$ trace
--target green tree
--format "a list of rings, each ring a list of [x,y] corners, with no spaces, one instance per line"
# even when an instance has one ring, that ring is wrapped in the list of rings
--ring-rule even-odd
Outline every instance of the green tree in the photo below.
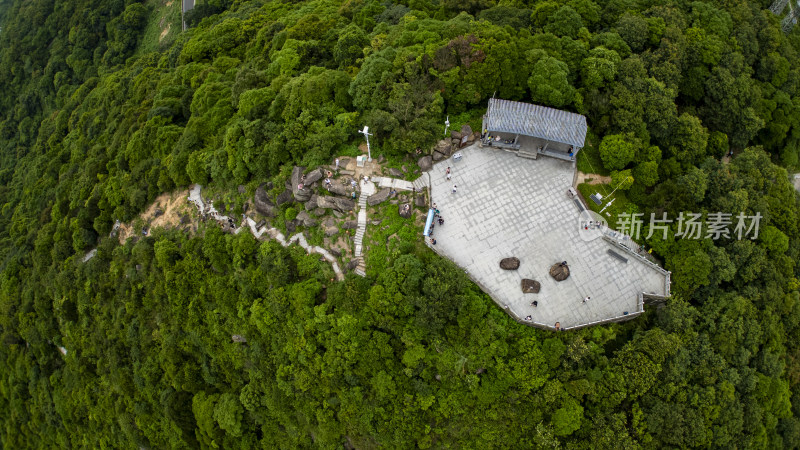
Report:
[[[570,398],[565,404],[565,405],[555,411],[553,415],[552,420],[554,431],[557,436],[566,436],[570,435],[579,429],[581,425],[581,421],[583,417],[583,407],[574,400]]]
[[[534,63],[528,83],[533,101],[539,103],[555,107],[562,107],[572,103],[575,96],[575,91],[568,80],[568,71],[567,64],[553,57],[545,56]]]
[[[615,135],[608,135],[603,138],[599,146],[600,156],[606,169],[612,170],[617,169],[622,169],[632,162],[636,154],[636,145],[629,136],[617,134]]]

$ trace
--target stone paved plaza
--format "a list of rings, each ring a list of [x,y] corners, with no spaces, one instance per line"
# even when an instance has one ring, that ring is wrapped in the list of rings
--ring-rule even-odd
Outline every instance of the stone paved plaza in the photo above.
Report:
[[[432,198],[445,221],[444,225],[435,227],[436,251],[449,258],[468,272],[497,303],[520,320],[531,314],[533,323],[551,328],[557,321],[567,329],[636,312],[639,308],[638,294],[645,292],[665,296],[665,275],[629,254],[622,254],[628,259],[627,263],[617,260],[606,252],[613,246],[601,238],[586,242],[580,239],[578,232],[579,209],[566,193],[573,180],[574,168],[572,163],[544,157],[534,160],[524,159],[506,151],[474,146],[461,150],[463,158],[456,163],[452,158],[436,163],[430,173]],[[564,260],[568,262],[572,276],[561,282],[556,282],[548,273],[550,265]],[[537,294],[522,294],[520,284],[524,277],[541,282],[541,291]],[[500,259],[515,256],[521,261],[519,269],[508,271],[499,268]],[[445,175],[446,166],[452,167],[452,181],[447,181]],[[581,302],[586,296],[592,297],[586,304]],[[530,306],[533,300],[538,300],[538,307]],[[457,185],[457,193],[452,193],[453,184]]]

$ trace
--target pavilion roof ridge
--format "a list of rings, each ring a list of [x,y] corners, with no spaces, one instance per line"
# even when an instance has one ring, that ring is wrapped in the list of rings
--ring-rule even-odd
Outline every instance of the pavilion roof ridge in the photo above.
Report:
[[[584,146],[587,129],[586,118],[582,115],[539,105],[508,100],[490,98],[485,124],[487,130],[531,136],[570,145],[579,148]]]

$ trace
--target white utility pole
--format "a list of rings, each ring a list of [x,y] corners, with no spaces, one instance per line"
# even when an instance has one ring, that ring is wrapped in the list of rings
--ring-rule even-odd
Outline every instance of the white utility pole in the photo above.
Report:
[[[369,136],[373,134],[367,132],[369,131],[368,126],[365,125],[363,130],[360,131],[360,133],[364,134],[367,143],[368,151],[368,161],[370,162],[372,161],[371,156],[371,151],[369,141]]]

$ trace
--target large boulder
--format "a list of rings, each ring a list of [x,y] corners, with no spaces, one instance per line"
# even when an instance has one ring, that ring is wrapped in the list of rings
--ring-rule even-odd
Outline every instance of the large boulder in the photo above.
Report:
[[[293,199],[293,195],[291,190],[287,189],[277,196],[276,201],[276,205],[280,206],[281,205],[285,203],[291,202]]]
[[[537,281],[529,279],[521,279],[521,288],[523,293],[540,293],[540,283]]]
[[[311,227],[316,226],[317,222],[310,215],[307,211],[301,211],[297,214],[296,219],[296,221],[301,221],[303,225],[307,227]]]
[[[291,180],[291,184],[296,187],[298,183],[302,182],[302,177],[305,167],[295,166],[294,165],[290,179]]]
[[[435,147],[434,148],[434,152],[438,152],[446,154],[449,154],[451,150],[451,139],[445,139],[438,141]]]
[[[426,172],[431,170],[433,165],[431,156],[424,156],[418,160],[418,164],[420,168],[423,172]]]
[[[566,279],[570,276],[570,271],[568,266],[561,263],[557,263],[550,267],[549,274],[557,281],[562,281]]]
[[[458,140],[460,140],[462,136],[462,133],[458,131],[452,130],[451,133],[451,139]]]
[[[403,171],[400,170],[396,168],[389,168],[388,171],[389,175],[394,176],[392,177],[402,178],[404,175]]]
[[[434,148],[432,157],[434,161],[440,161],[449,157],[452,152],[453,148],[452,144],[450,139],[443,139],[438,142]]]
[[[306,174],[304,183],[307,185],[310,185],[322,179],[324,175],[323,176],[323,171],[320,169],[315,169]]]
[[[367,204],[370,206],[374,206],[379,204],[383,202],[388,199],[391,191],[389,188],[385,188],[367,198]]]
[[[336,209],[336,201],[335,203],[336,198],[331,196],[319,196],[317,199],[317,203],[318,207],[328,209]]]
[[[350,196],[352,193],[352,188],[335,180],[334,180],[329,187],[327,187],[328,191],[334,194],[342,196]]]
[[[337,211],[345,212],[353,210],[355,206],[355,204],[352,200],[344,198],[328,196],[321,196],[317,198],[317,203],[320,208],[339,210]]]
[[[304,169],[303,167],[295,166],[293,169],[291,177],[291,187],[293,195],[296,201],[301,202],[305,202],[309,200],[313,194],[313,190],[305,186],[306,184],[302,179]],[[299,186],[301,182],[305,185],[301,190]]]
[[[410,204],[408,203],[402,203],[398,205],[398,211],[400,216],[404,218],[410,218],[412,214],[413,211]]]
[[[322,223],[322,226],[324,234],[329,237],[338,234],[339,230],[334,219],[330,217]]]
[[[346,268],[351,271],[356,269],[357,268],[359,263],[358,259],[352,259],[346,264]]]
[[[518,258],[514,257],[508,257],[510,258],[505,258],[500,261],[500,268],[506,270],[515,270],[519,268],[520,262]]]
[[[346,212],[354,210],[355,206],[355,202],[348,198],[335,198],[335,209],[342,212]]]
[[[275,217],[277,213],[277,209],[274,203],[270,200],[267,192],[263,184],[256,189],[253,202],[254,202],[255,208],[258,213],[268,217]]]
[[[423,207],[427,206],[427,203],[424,195],[418,195],[417,197],[416,195],[414,202],[416,207]]]
[[[342,226],[343,229],[355,229],[359,226],[358,225],[357,221],[352,220],[350,221],[345,221]]]
[[[313,194],[309,200],[304,204],[305,209],[309,211],[316,209],[318,207],[317,202],[317,198],[318,198],[316,194]]]
[[[470,142],[470,138],[473,134],[473,132],[471,128],[468,124],[464,124],[461,128],[461,135],[459,138],[466,136],[468,139],[467,143],[468,142]]]

